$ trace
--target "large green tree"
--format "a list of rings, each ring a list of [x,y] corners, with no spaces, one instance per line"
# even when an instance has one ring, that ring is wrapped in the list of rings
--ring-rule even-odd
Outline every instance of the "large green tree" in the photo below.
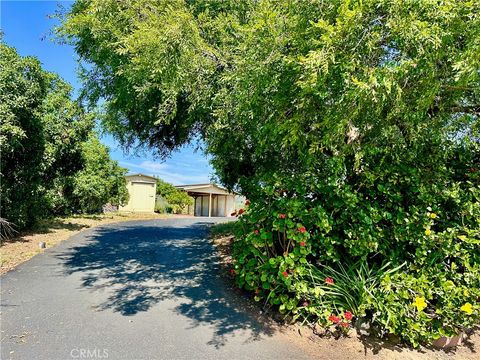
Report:
[[[0,51],[0,75],[1,79],[0,92],[1,141],[2,215],[19,227],[29,226],[40,217],[49,215],[51,211],[57,211],[58,202],[52,201],[61,191],[63,180],[82,168],[81,143],[86,140],[94,125],[93,116],[85,112],[71,97],[71,87],[56,75],[43,70],[37,58],[19,56],[13,48],[2,43]]]
[[[92,134],[87,142],[82,143],[82,161],[83,165],[82,169],[67,179],[67,183],[64,189],[64,195],[72,211],[87,213],[94,213],[102,210],[102,206],[108,203],[114,205],[124,205],[128,200],[128,194],[125,177],[127,169],[120,167],[117,162],[110,159],[109,151],[107,147],[100,142],[96,136]]]
[[[281,273],[289,267],[301,276],[303,263],[363,260],[375,265],[387,261],[409,264],[404,279],[398,280],[408,290],[391,309],[408,300],[413,292],[425,295],[440,315],[435,320],[401,311],[381,312],[384,327],[413,341],[437,334],[443,326],[453,333],[465,319],[452,311],[479,295],[480,253],[478,246],[480,235],[480,121],[480,5],[478,1],[383,0],[289,1],[132,1],[78,0],[64,17],[59,33],[72,42],[83,61],[87,62],[85,95],[93,104],[104,99],[105,125],[127,146],[137,143],[154,148],[164,157],[174,148],[200,135],[221,182],[249,196],[253,204],[244,218],[252,232],[241,239],[236,256],[239,285],[258,292],[257,297],[280,302],[261,280],[272,275],[295,305],[302,298]],[[309,235],[306,253],[298,250],[297,226]],[[447,280],[457,285],[458,294],[430,290],[443,287]],[[260,227],[266,230],[260,242],[253,234]],[[391,302],[397,294],[386,291]]]
[[[42,178],[41,164],[45,146],[45,140],[43,134],[43,124],[41,120],[41,107],[48,90],[48,81],[37,60],[33,58],[20,58],[14,49],[9,47],[2,43],[0,47],[0,104],[1,130],[0,134],[1,158],[1,185],[2,189],[1,200],[2,217],[8,217],[11,221],[22,225],[32,221],[36,212],[41,208],[37,201]],[[24,200],[29,199],[30,203]]]
[[[103,172],[95,175],[108,182],[112,176],[121,183],[115,193],[111,185],[102,198],[106,202],[114,197],[120,201],[125,197],[120,192],[126,192],[125,184],[121,189],[124,171],[118,169],[118,165],[109,158],[107,149],[95,142],[96,135],[92,133],[94,125],[94,114],[85,111],[80,104],[72,99],[72,87],[54,74],[43,70],[39,61],[33,57],[22,57],[11,47],[2,42],[0,46],[0,100],[1,202],[1,215],[20,229],[31,225],[39,218],[53,214],[63,214],[73,211],[78,211],[79,196],[83,183],[80,179],[84,174],[92,169],[94,160],[86,148],[91,145],[101,158],[102,165],[112,171],[108,177]],[[93,196],[87,197],[83,190],[82,210]],[[98,208],[97,199],[88,209]],[[72,196],[65,195],[76,193],[75,204]]]

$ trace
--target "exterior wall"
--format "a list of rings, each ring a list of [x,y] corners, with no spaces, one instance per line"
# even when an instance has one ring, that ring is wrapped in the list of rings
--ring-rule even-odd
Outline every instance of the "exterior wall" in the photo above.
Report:
[[[127,176],[127,188],[130,196],[128,204],[120,207],[119,211],[144,212],[154,212],[156,195],[156,181],[150,177],[138,176]]]
[[[201,197],[195,197],[194,204],[194,216],[201,216],[201,208],[202,210],[201,203]]]
[[[209,202],[209,197],[208,195],[204,196],[197,196],[195,200],[195,216],[208,216]]]
[[[208,216],[209,214],[209,205],[210,207],[209,200],[209,196],[202,196],[202,205],[201,216]]]
[[[222,217],[229,216],[235,209],[235,195],[230,194],[228,195],[212,195],[212,202],[211,217]],[[206,217],[209,215],[209,211],[208,207],[209,203],[209,195],[200,195],[195,198],[195,216],[202,216]]]
[[[225,216],[232,216],[229,214],[232,214],[235,210],[235,195],[231,195],[227,197],[226,206],[226,211]]]
[[[228,196],[218,195],[220,196],[216,196],[215,199],[214,206],[215,212],[214,216],[222,217],[227,216],[226,209],[226,200]]]
[[[194,212],[194,216],[209,216],[209,207],[210,193],[212,201],[210,215],[213,217],[223,217],[228,216],[236,210],[236,195],[227,191],[227,190],[212,184],[200,184],[198,185],[190,185],[180,186],[178,187],[188,192],[191,196],[195,197]]]

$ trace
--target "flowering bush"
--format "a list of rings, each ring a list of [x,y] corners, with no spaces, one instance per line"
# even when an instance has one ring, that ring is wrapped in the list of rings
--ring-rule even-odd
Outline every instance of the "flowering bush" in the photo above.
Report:
[[[392,203],[361,202],[361,194],[343,194],[333,189],[330,195],[331,207],[326,209],[325,194],[322,201],[316,200],[296,189],[287,191],[284,184],[279,191],[269,187],[263,200],[252,201],[239,218],[242,230],[234,244],[236,281],[239,286],[253,292],[255,300],[277,308],[282,313],[291,315],[293,319],[312,322],[341,331],[348,331],[353,321],[360,318],[371,322],[387,334],[395,334],[416,347],[420,342],[429,342],[441,336],[451,336],[478,323],[480,316],[480,252],[478,188],[471,188],[462,193],[463,201],[456,201],[454,213],[450,214],[442,208],[448,199],[438,199],[439,205],[411,207],[408,212]],[[456,212],[463,214],[464,224],[455,223]]]
[[[114,0],[80,1],[65,17],[59,32],[74,44],[81,58],[93,67],[86,75],[86,95],[94,105],[99,99],[106,99],[104,123],[127,148],[133,143],[148,144],[162,156],[200,136],[221,184],[248,197],[250,203],[236,213],[244,227],[234,246],[235,275],[238,285],[253,292],[255,299],[277,307],[281,312],[312,321],[328,322],[332,315],[346,326],[345,311],[373,322],[414,344],[458,331],[478,321],[479,314],[480,144],[479,100],[480,76],[478,69],[480,14],[478,1],[410,1],[396,0],[330,1],[178,1],[166,9],[162,2],[139,0],[120,5]],[[356,288],[351,299],[341,289],[354,283],[339,278],[337,273],[349,274],[367,289]],[[370,290],[371,283],[379,284],[378,289]]]

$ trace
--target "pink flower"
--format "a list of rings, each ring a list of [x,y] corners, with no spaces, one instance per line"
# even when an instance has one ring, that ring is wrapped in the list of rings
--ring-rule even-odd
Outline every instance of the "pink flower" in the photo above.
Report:
[[[334,283],[334,282],[333,278],[327,277],[325,280],[325,282],[329,285],[333,285]]]
[[[349,311],[345,311],[344,315],[345,319],[350,321],[351,319],[352,321],[353,315],[350,311]]]
[[[287,271],[283,271],[282,274],[285,278],[288,278],[289,275]]]
[[[301,244],[299,245],[303,247],[306,246],[306,242],[302,241],[298,244]]]
[[[277,216],[281,219],[285,219],[286,218],[286,214],[282,213],[281,213]]]
[[[304,301],[302,304],[303,307],[308,307],[309,306],[309,302],[308,301]]]
[[[300,233],[305,233],[307,231],[305,227],[301,226],[303,227],[299,227],[298,230]]]
[[[254,232],[257,236],[259,234],[259,230],[257,229],[255,229]]]
[[[250,200],[246,199],[245,204],[247,206],[251,205],[250,204]]]

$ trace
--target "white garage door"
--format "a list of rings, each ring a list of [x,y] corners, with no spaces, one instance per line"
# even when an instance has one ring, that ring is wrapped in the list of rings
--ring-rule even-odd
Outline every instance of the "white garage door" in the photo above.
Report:
[[[131,199],[131,206],[133,211],[144,211],[149,212],[154,210],[154,196],[152,188],[154,187],[154,184],[139,182],[132,182],[131,195],[130,193]]]

